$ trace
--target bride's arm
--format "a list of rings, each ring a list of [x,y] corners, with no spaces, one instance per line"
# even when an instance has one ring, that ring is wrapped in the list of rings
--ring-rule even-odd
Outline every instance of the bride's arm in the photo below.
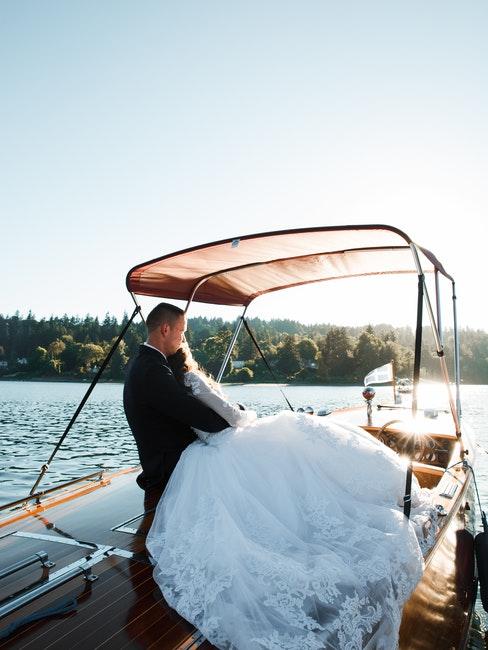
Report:
[[[218,390],[214,388],[207,382],[203,376],[193,372],[188,372],[185,376],[185,382],[191,389],[194,396],[211,408],[218,414],[226,420],[230,426],[242,426],[256,420],[256,413],[253,411],[241,410],[237,405],[230,402]]]

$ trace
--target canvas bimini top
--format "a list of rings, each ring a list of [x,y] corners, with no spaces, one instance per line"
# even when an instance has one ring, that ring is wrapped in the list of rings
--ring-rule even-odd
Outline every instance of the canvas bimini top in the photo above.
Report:
[[[382,274],[418,273],[412,247],[418,251],[424,273],[438,271],[452,280],[435,256],[427,250],[418,246],[401,230],[385,225],[332,226],[287,230],[248,235],[219,241],[190,248],[137,265],[129,271],[126,282],[128,290],[134,294],[187,301],[191,300],[219,305],[247,306],[256,298],[269,292],[332,279]]]

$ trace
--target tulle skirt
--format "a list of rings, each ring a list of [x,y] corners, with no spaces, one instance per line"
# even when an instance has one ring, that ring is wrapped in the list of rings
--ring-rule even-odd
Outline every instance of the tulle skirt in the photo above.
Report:
[[[237,429],[230,428],[209,438],[208,444],[197,441],[185,450],[158,505],[146,543],[155,566],[153,575],[168,603],[196,627],[218,648],[245,650],[392,649],[397,646],[402,607],[422,575],[423,559],[414,522],[406,520],[400,507],[404,490],[406,467],[394,453],[360,429],[323,418],[285,412]],[[414,479],[414,521],[432,509],[426,491],[421,491]]]

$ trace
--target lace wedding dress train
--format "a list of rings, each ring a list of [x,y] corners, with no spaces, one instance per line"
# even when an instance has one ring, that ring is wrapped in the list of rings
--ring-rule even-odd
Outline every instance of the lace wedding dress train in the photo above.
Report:
[[[406,468],[397,456],[362,430],[323,418],[288,412],[255,420],[255,414],[234,408],[199,376],[188,372],[188,381],[195,394],[219,411],[235,426],[191,444],[183,453],[155,513],[146,544],[155,565],[154,577],[168,603],[203,633],[218,648],[230,650],[318,650],[323,648],[351,650],[391,650],[396,648],[402,608],[422,574],[423,560],[413,523],[406,520],[398,504],[402,502]],[[416,514],[429,510],[430,504],[414,480]]]

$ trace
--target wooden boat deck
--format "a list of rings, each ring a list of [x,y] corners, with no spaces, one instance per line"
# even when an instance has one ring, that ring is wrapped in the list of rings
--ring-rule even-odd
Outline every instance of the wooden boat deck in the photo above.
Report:
[[[49,496],[40,505],[9,512],[0,522],[0,570],[43,550],[56,565],[47,571],[38,562],[0,580],[0,611],[22,593],[27,594],[38,588],[44,589],[61,572],[87,559],[93,562],[91,570],[98,578],[92,582],[83,575],[74,574],[61,584],[0,619],[0,634],[12,623],[69,599],[76,599],[76,611],[26,623],[0,642],[0,648],[54,649],[97,648],[111,649],[130,648],[147,648],[167,650],[209,650],[214,647],[192,626],[167,605],[152,578],[152,569],[145,551],[145,536],[152,522],[153,514],[135,480],[137,469],[117,473],[104,480],[73,486]],[[422,484],[434,488],[437,503],[445,508],[447,515],[441,518],[436,544],[427,558],[425,574],[404,610],[400,642],[401,650],[423,650],[437,647],[463,649],[474,600],[473,538],[466,529],[469,475],[460,465],[447,473],[440,466],[417,463],[414,469]],[[459,459],[460,444],[449,431],[439,442],[449,453],[449,463]],[[373,436],[382,425],[379,420],[369,427]],[[380,418],[385,422],[394,418],[390,413]],[[445,496],[450,488],[455,489],[451,496]]]
[[[0,580],[0,607],[14,593],[19,594],[23,589],[44,584],[47,575],[52,576],[93,552],[95,548],[83,543],[89,542],[109,549],[91,569],[98,578],[91,583],[82,575],[74,576],[67,582],[3,618],[0,624],[0,633],[13,622],[55,605],[66,599],[76,598],[77,608],[74,612],[25,624],[3,641],[0,637],[0,648],[64,649],[68,648],[163,648],[168,649],[212,648],[193,627],[167,605],[152,578],[152,569],[145,552],[145,534],[151,525],[153,512],[144,516],[143,494],[135,482],[136,471],[113,476],[109,484],[84,495],[82,508],[78,497],[65,500],[59,495],[56,500],[62,502],[50,508],[31,508],[31,514],[0,528],[0,567],[5,568],[30,555],[44,550],[55,564],[47,573],[39,564],[30,566]],[[125,521],[138,518],[124,526]]]

